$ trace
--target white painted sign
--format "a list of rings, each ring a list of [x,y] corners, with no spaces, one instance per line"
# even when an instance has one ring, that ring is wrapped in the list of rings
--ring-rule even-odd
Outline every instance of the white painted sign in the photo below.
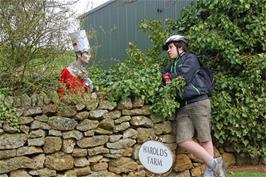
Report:
[[[139,159],[141,163],[145,168],[151,172],[158,174],[162,174],[168,171],[169,171],[172,166],[174,159],[173,160],[173,155],[171,151],[167,146],[160,142],[152,140],[146,142],[140,147],[139,154]]]

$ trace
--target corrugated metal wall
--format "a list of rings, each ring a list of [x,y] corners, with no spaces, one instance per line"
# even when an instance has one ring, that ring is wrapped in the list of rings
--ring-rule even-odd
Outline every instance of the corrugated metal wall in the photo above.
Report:
[[[83,17],[83,25],[87,32],[94,32],[93,39],[89,40],[92,47],[96,48],[96,55],[92,58],[92,63],[103,67],[110,66],[117,62],[126,59],[126,50],[128,47],[128,43],[131,42],[135,43],[140,49],[145,49],[150,47],[150,41],[148,38],[148,36],[139,30],[139,25],[142,19],[153,19],[164,20],[167,18],[171,18],[175,19],[179,17],[182,8],[187,5],[192,1],[190,0],[110,0],[110,3],[100,8],[89,13]]]

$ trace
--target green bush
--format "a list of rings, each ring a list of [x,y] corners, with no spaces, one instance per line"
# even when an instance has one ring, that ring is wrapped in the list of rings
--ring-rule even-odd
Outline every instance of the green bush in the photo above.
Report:
[[[167,20],[163,23],[156,21],[143,21],[140,27],[148,33],[153,45],[151,49],[143,53],[136,48],[130,48],[128,60],[124,63],[119,65],[107,72],[102,83],[113,96],[115,100],[130,96],[136,96],[143,97],[147,103],[151,103],[154,112],[158,113],[166,117],[173,115],[174,109],[178,107],[178,103],[172,102],[174,89],[162,86],[159,70],[162,65],[165,65],[167,60],[165,56],[161,54],[161,46],[168,35],[177,33],[187,35],[190,41],[190,50],[194,53],[204,62],[208,64],[215,74],[215,92],[212,98],[213,108],[212,116],[213,118],[212,128],[215,140],[222,145],[231,144],[235,145],[235,149],[238,153],[242,153],[252,157],[265,156],[266,130],[266,97],[265,93],[266,83],[266,13],[266,3],[259,3],[258,1],[242,0],[235,1],[231,0],[200,0],[194,2],[184,10],[180,19],[174,20]],[[168,93],[168,89],[173,91]],[[179,89],[182,84],[179,83]]]
[[[0,121],[4,121],[9,123],[12,126],[17,128],[19,127],[18,120],[18,119],[20,115],[12,105],[12,103],[7,100],[5,96],[5,95],[9,94],[9,93],[8,89],[0,89]]]
[[[262,150],[265,145],[266,116],[266,91],[265,93],[266,84],[265,79],[261,78],[261,74],[264,72],[266,64],[266,55],[260,55],[252,57],[246,57],[247,61],[243,61],[244,70],[238,76],[220,75],[216,77],[216,95],[213,99],[213,117],[214,121],[213,128],[215,138],[222,144],[236,144],[235,149],[240,153],[246,153],[253,157],[265,155],[265,151]]]
[[[165,87],[162,83],[162,77],[160,71],[160,65],[157,63],[152,61],[154,60],[143,53],[132,44],[131,43],[128,52],[129,58],[123,63],[118,64],[114,67],[106,71],[97,69],[95,68],[91,68],[92,80],[95,81],[95,85],[97,85],[105,91],[109,93],[112,93],[110,99],[112,101],[117,101],[125,99],[129,97],[138,97],[143,99],[146,104],[150,104],[152,111],[159,114],[166,118],[172,117],[176,110],[179,106],[179,102],[175,101],[175,97],[177,92],[182,92],[182,87],[184,84],[184,79],[176,79],[170,84]]]
[[[222,144],[236,144],[235,149],[240,153],[248,154],[252,157],[259,156],[265,156],[265,144],[266,126],[265,122],[266,108],[265,90],[266,86],[265,78],[266,70],[266,57],[265,53],[266,47],[265,43],[266,37],[266,3],[260,3],[256,1],[235,1],[227,0],[217,1],[206,0],[202,1],[195,1],[183,11],[182,17],[174,23],[171,23],[171,27],[161,32],[165,34],[174,33],[179,33],[189,36],[190,42],[190,49],[211,67],[215,74],[215,94],[212,98],[213,106],[213,130],[215,139]],[[156,31],[161,28],[152,29],[151,26],[155,27],[156,22],[150,22],[143,25],[150,31]],[[159,37],[158,41],[153,43],[163,42]]]
[[[260,3],[259,1],[241,0],[235,1],[229,0],[214,1],[210,0],[196,1],[184,11],[180,20],[177,20],[173,28],[182,33],[189,36],[191,43],[190,47],[193,51],[209,64],[215,73],[215,94],[212,98],[213,106],[213,127],[214,137],[222,144],[234,144],[237,152],[250,155],[251,157],[262,156],[266,155],[264,150],[266,139],[266,94],[265,90],[266,86],[266,53],[266,3]]]

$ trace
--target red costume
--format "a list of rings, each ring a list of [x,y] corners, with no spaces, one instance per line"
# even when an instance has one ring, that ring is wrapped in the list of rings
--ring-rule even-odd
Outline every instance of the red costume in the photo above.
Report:
[[[82,80],[80,76],[75,76],[72,74],[71,73],[68,68],[64,68],[61,72],[61,73],[59,81],[60,86],[57,91],[60,97],[64,96],[67,93],[65,92],[72,94],[81,94],[87,91],[88,91],[89,88],[85,85],[84,80]]]
[[[81,95],[89,90],[93,90],[93,86],[92,82],[88,76],[87,65],[89,61],[90,57],[90,48],[88,40],[86,35],[86,31],[85,30],[81,30],[70,34],[71,39],[73,47],[76,53],[77,58],[75,62],[71,63],[68,67],[63,69],[60,76],[59,82],[60,86],[57,90],[59,96],[62,97],[67,94],[75,94],[73,95],[81,94]]]

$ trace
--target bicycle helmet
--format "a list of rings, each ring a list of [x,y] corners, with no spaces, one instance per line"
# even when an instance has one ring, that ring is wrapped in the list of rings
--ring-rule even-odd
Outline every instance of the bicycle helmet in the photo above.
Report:
[[[163,46],[163,50],[167,50],[168,48],[168,44],[172,43],[170,42],[175,42],[182,41],[186,43],[188,46],[188,40],[185,36],[177,35],[173,35],[171,36],[165,41]]]

